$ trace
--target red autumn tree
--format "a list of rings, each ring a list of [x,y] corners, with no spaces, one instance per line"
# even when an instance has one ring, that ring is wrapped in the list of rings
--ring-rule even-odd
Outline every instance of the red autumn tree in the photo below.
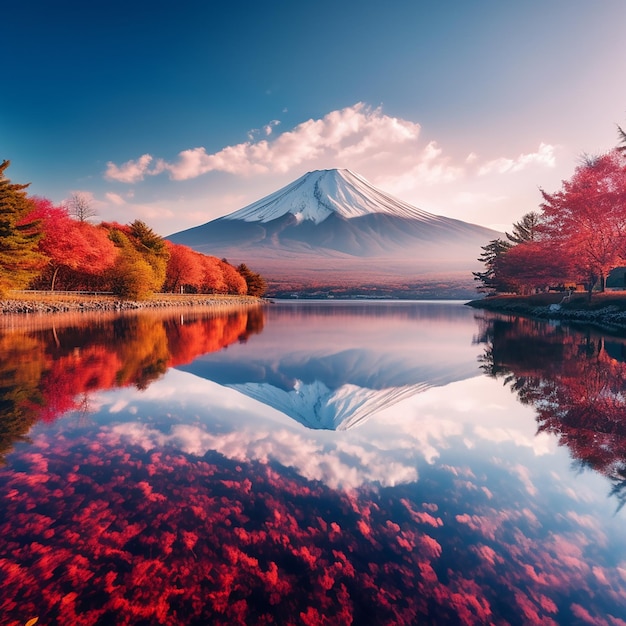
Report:
[[[574,271],[571,266],[571,258],[561,253],[560,247],[549,241],[527,241],[514,246],[509,249],[497,259],[497,265],[496,269],[499,281],[510,286],[515,292],[527,295],[539,290],[545,290],[553,285],[575,282]]]
[[[597,280],[603,292],[605,278],[609,271],[621,263],[626,255],[626,157],[616,150],[597,158],[589,159],[576,170],[570,181],[563,181],[561,190],[553,194],[543,193],[543,223],[541,228],[545,236],[571,260],[581,282],[586,282],[591,290]]]
[[[201,260],[202,264],[202,270],[203,274],[201,284],[200,291],[204,293],[223,293],[227,292],[227,288],[219,261],[216,257],[203,255]]]
[[[204,274],[202,256],[187,246],[172,243],[166,240],[165,243],[169,251],[169,257],[166,269],[166,281],[164,286],[164,290],[170,292],[178,292],[187,285],[197,291],[202,284]]]
[[[219,263],[219,267],[221,268],[224,282],[226,286],[226,293],[232,294],[243,295],[247,294],[247,285],[246,281],[243,277],[234,267],[224,260],[220,260]]]
[[[50,290],[54,290],[56,281],[60,271],[75,272],[95,276],[104,274],[114,263],[116,256],[116,250],[105,231],[86,222],[79,222],[71,218],[66,208],[54,206],[50,200],[43,198],[33,198],[34,208],[28,218],[40,221],[43,237],[39,243],[39,249],[48,260],[48,269],[43,278],[48,281]]]

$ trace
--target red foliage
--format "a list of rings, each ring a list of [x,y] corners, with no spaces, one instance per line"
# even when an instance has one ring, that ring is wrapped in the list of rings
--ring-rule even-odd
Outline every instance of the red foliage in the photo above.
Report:
[[[199,253],[186,246],[173,243],[166,241],[170,256],[167,266],[165,291],[178,292],[181,287],[193,292],[208,293],[225,293],[243,295],[247,294],[247,284],[245,280],[233,266],[215,257]]]
[[[182,245],[172,243],[166,240],[166,245],[170,254],[166,271],[166,282],[163,290],[176,293],[180,291],[180,288],[186,285],[191,286],[198,292],[202,283],[203,275],[203,267],[201,255],[190,248]]]
[[[49,280],[48,286],[54,290],[58,272],[62,269],[67,272],[93,276],[102,276],[106,270],[113,266],[117,253],[114,245],[109,239],[105,230],[99,227],[72,219],[65,207],[56,207],[46,198],[33,198],[35,209],[29,215],[29,219],[39,219],[44,235],[39,244],[40,251],[49,259],[50,271],[46,276]]]
[[[543,193],[544,201],[542,205],[544,224],[540,227],[545,236],[568,256],[572,266],[576,268],[581,282],[594,282],[598,278],[603,279],[612,268],[622,263],[626,252],[626,177],[625,156],[618,151],[613,151],[579,167],[571,179],[563,182],[561,190],[553,194]]]
[[[233,294],[244,295],[247,293],[247,284],[245,280],[237,271],[233,266],[226,262],[222,261],[218,261],[218,265],[222,273],[223,279],[227,293]]]
[[[206,317],[199,314],[188,314],[181,323],[180,317],[166,318],[142,315],[118,321],[117,327],[86,324],[83,328],[57,329],[52,332],[26,333],[20,329],[6,330],[0,334],[0,345],[7,356],[14,354],[16,358],[6,362],[7,376],[0,367],[0,380],[7,390],[14,385],[24,387],[25,383],[37,392],[29,395],[20,390],[19,408],[27,411],[30,418],[22,423],[26,429],[39,419],[51,422],[69,411],[88,412],[88,396],[95,390],[131,385],[144,388],[159,377],[170,367],[190,362],[199,355],[217,351],[262,329],[264,319],[260,310],[244,309],[240,311]]]
[[[496,269],[499,279],[510,286],[518,293],[531,293],[537,290],[546,290],[549,286],[572,282],[576,284],[575,274],[570,256],[563,252],[563,248],[554,242],[545,241],[528,241],[514,246],[496,260]]]
[[[0,471],[0,496],[5,504],[0,519],[0,608],[7,624],[24,624],[26,616],[38,615],[46,623],[94,624],[99,622],[171,624],[190,623],[233,624],[326,624],[503,623],[522,615],[529,621],[552,624],[574,597],[592,619],[626,600],[618,573],[606,571],[606,580],[592,575],[579,547],[580,535],[573,533],[574,545],[554,532],[536,536],[524,522],[523,513],[515,509],[494,510],[475,504],[478,515],[466,516],[489,521],[494,534],[487,539],[482,523],[472,527],[455,521],[463,505],[452,492],[446,505],[450,511],[435,538],[419,529],[410,517],[427,513],[425,506],[404,499],[405,507],[398,509],[394,497],[364,490],[348,495],[257,463],[237,463],[215,458],[196,459],[171,451],[147,452],[101,434],[99,447],[83,440],[52,439],[46,454],[23,452],[20,457],[21,472]],[[330,541],[326,529],[339,520],[343,530]],[[356,525],[367,515],[370,537],[365,538]],[[596,595],[612,597],[612,604],[594,605]],[[489,550],[485,561],[480,550],[465,552],[463,544]],[[243,475],[251,478],[246,488],[238,479]],[[529,578],[528,571],[542,572],[541,578]],[[400,537],[409,546],[398,549]]]

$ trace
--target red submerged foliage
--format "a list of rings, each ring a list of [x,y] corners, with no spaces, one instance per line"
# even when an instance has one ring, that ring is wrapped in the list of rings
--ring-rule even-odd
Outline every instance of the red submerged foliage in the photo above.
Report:
[[[43,623],[106,624],[181,624],[192,623],[229,624],[413,624],[425,619],[442,623],[485,624],[518,617],[547,624],[563,619],[563,606],[599,595],[604,585],[618,604],[626,599],[615,572],[605,570],[603,578],[591,575],[591,566],[585,563],[580,533],[536,535],[520,510],[492,510],[485,495],[474,516],[461,514],[461,494],[452,492],[436,525],[421,505],[404,497],[400,506],[394,494],[376,494],[366,490],[345,494],[259,463],[238,464],[214,454],[198,459],[170,450],[146,452],[142,449],[122,447],[117,437],[103,432],[93,444],[87,438],[71,442],[60,437],[43,453],[30,451],[19,454],[20,471],[0,471],[0,497],[5,504],[0,515],[0,609],[7,624],[21,624],[38,615]],[[490,520],[491,530],[467,520]],[[590,601],[584,611],[599,615]]]

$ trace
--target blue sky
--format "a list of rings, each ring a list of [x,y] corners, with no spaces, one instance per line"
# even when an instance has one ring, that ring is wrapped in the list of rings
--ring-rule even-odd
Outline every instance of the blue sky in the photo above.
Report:
[[[76,191],[90,196],[101,220],[143,220],[163,235],[194,226],[243,207],[313,169],[349,167],[384,190],[427,211],[485,225],[506,228],[540,203],[539,187],[553,192],[573,171],[582,153],[605,152],[617,143],[616,124],[626,124],[626,50],[624,46],[625,2],[618,0],[435,1],[401,0],[384,3],[361,0],[181,2],[25,0],[3,7],[0,31],[3,50],[3,92],[0,98],[0,158],[13,162],[7,173],[14,182],[31,182],[30,192],[60,202]]]

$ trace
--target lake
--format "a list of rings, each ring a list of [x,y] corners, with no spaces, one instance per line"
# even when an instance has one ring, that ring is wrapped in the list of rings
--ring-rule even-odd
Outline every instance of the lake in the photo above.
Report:
[[[3,624],[23,625],[37,616],[40,624],[626,624],[626,338],[587,328],[494,315],[452,302],[320,302],[295,300],[218,315],[200,311],[0,319],[0,612]]]

